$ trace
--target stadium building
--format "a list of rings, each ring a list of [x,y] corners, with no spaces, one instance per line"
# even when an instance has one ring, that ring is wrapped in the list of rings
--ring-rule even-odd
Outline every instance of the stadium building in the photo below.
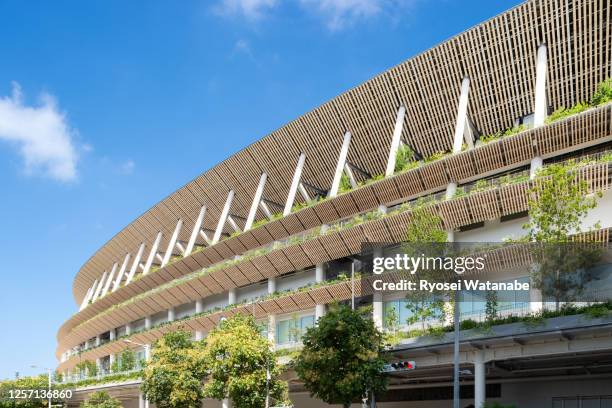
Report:
[[[579,172],[591,189],[604,192],[587,220],[600,222],[599,236],[608,241],[608,228],[612,227],[612,200],[609,153],[612,148],[612,104],[578,108],[558,120],[550,113],[591,99],[599,83],[612,76],[612,8],[609,0],[530,0],[409,59],[299,117],[213,167],[164,199],[115,235],[84,264],[74,279],[73,294],[78,310],[58,329],[57,369],[67,382],[82,379],[81,362],[96,362],[99,382],[77,388],[75,405],[94,390],[105,389],[131,407],[145,407],[137,377],[108,383],[102,381],[126,346],[146,360],[152,343],[166,332],[182,327],[201,340],[223,318],[238,313],[253,314],[278,350],[299,348],[300,334],[325,314],[329,303],[355,300],[359,305],[372,304],[374,322],[384,329],[390,309],[399,314],[400,329],[405,330],[406,298],[387,297],[349,280],[355,259],[364,260],[389,252],[403,239],[410,220],[410,203],[422,197],[435,197],[434,206],[454,242],[497,241],[520,234],[527,219],[527,188],[536,170],[551,163],[586,158]],[[465,331],[460,346],[462,407],[487,401],[532,408],[612,408],[612,317],[557,316],[535,326],[516,323],[496,326],[485,332]],[[390,390],[377,398],[379,407],[449,407],[452,399],[452,335],[404,339],[389,352],[390,360],[414,360],[417,369],[390,374]],[[286,373],[295,407],[317,407],[327,405],[310,397],[293,373]],[[461,310],[462,319],[482,320],[483,300],[465,298]],[[505,303],[504,313],[517,315],[533,313],[535,300]],[[390,243],[375,254],[363,250],[363,243]],[[206,406],[221,406],[222,402],[206,401]],[[396,157],[408,151],[414,154],[406,159]]]

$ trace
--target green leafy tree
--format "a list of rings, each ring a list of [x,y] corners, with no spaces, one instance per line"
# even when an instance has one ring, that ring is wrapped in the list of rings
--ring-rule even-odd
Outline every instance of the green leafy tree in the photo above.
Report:
[[[264,406],[267,395],[276,404],[287,402],[287,383],[280,380],[281,368],[277,365],[275,356],[269,341],[260,335],[260,330],[252,317],[238,314],[224,321],[209,333],[205,350],[205,360],[209,370],[209,376],[204,388],[207,397],[220,400],[227,398],[231,399],[236,408],[259,408]]]
[[[28,377],[24,377],[17,379],[0,381],[0,408],[40,408],[47,407],[48,403],[46,399],[14,399],[10,398],[10,390],[48,389],[48,377],[45,373],[38,376]]]
[[[561,301],[571,301],[582,292],[591,279],[589,268],[597,261],[599,254],[594,246],[572,244],[577,235],[600,227],[596,225],[586,230],[582,226],[589,211],[597,206],[597,197],[601,197],[601,192],[589,196],[587,182],[578,178],[575,165],[552,164],[540,170],[530,189],[528,202],[530,221],[523,227],[528,231],[527,240],[535,242],[530,248],[536,264],[531,277],[534,286],[541,290],[543,296],[554,298],[557,311]]]
[[[203,341],[192,341],[190,333],[182,330],[167,333],[155,343],[152,349],[150,361],[147,362],[143,374],[142,389],[147,399],[155,404],[159,408],[199,408],[204,397],[203,388],[203,382],[207,373],[207,369]]]
[[[80,404],[80,408],[118,408],[122,407],[120,401],[110,396],[107,392],[103,391],[99,391],[91,394],[87,400]]]
[[[369,392],[379,393],[386,389],[387,380],[381,372],[385,362],[381,355],[384,347],[383,334],[376,329],[372,320],[368,318],[362,310],[355,311],[345,306],[334,305],[326,315],[318,320],[317,326],[308,329],[302,340],[304,347],[293,365],[297,374],[311,394],[329,404],[341,404],[348,408],[352,402]]]
[[[77,370],[83,375],[87,377],[93,377],[97,376],[98,372],[98,368],[97,364],[93,361],[87,360],[83,361],[82,361],[76,365]]]

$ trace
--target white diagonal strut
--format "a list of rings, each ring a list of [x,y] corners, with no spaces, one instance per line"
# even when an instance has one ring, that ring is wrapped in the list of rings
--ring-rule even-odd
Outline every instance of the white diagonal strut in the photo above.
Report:
[[[140,261],[144,252],[145,247],[145,243],[143,242],[140,246],[135,257],[129,273],[126,279],[126,285],[130,283],[135,275],[136,271],[137,271],[140,264]]]
[[[252,227],[258,207],[262,197],[266,181],[267,181],[267,173],[262,173],[260,178],[259,183],[254,196],[244,228],[244,231],[248,231]]]
[[[341,179],[349,148],[351,137],[350,131],[346,131],[344,135],[343,142],[340,152],[334,176],[333,180],[332,185],[329,192],[328,197],[332,198],[336,196],[338,192],[339,186]]]
[[[458,107],[455,131],[454,136],[453,148],[452,152],[457,153],[461,152],[463,144],[467,117],[468,98],[469,96],[470,82],[469,78],[465,77],[462,81],[461,86],[461,90]]]
[[[344,170],[349,179],[350,184],[353,189],[358,187],[354,174],[351,168],[348,164],[349,163],[345,163],[344,168]]]
[[[393,175],[395,170],[395,166],[397,153],[400,145],[406,108],[401,104],[398,110],[394,129],[388,159],[385,175],[387,177]]]
[[[261,201],[260,202],[260,207],[266,216],[270,219],[272,219],[272,214],[269,208],[264,200],[263,200]]]
[[[227,197],[225,204],[218,222],[212,241],[212,245],[216,244],[219,241],[229,213],[234,195],[234,191],[230,190]]]
[[[299,157],[298,161],[290,187],[286,202],[283,213],[284,217],[285,216],[289,215],[293,206],[297,190],[300,183],[301,175],[304,167],[306,156],[304,153],[301,153]]]
[[[99,296],[104,285],[106,281],[106,277],[108,276],[107,270],[106,272],[105,270],[98,284],[98,286],[96,290],[92,299],[92,303],[96,301]]]
[[[89,303],[92,299],[97,288],[98,283],[98,279],[96,279],[93,284],[91,289],[92,289],[87,302]]]
[[[145,275],[149,272],[153,262],[157,254],[158,248],[162,237],[162,233],[163,232],[159,231],[154,242],[152,246],[148,257],[144,267],[143,270],[142,274]]]
[[[169,242],[161,264],[161,268],[167,265],[170,260],[178,238],[183,222],[180,218],[177,223],[174,231]]]
[[[87,292],[84,298],[83,299],[79,309],[79,311],[84,309],[88,303],[89,299],[91,295],[92,289],[94,287],[90,287]]]
[[[206,211],[206,206],[202,206],[199,213],[198,217],[195,222],[189,241],[186,248],[184,252],[185,257],[189,256],[193,250],[198,235],[199,235]]]
[[[547,60],[547,46],[543,44],[537,49],[536,68],[535,101],[534,104],[534,127],[542,126],[545,122],[547,110],[546,93]]]
[[[111,272],[109,275],[103,290],[101,294],[101,297],[103,297],[107,294],[113,280],[116,271],[118,266],[117,262],[115,262],[112,267]]]
[[[120,285],[127,268],[131,255],[132,254],[128,253],[125,256],[122,264],[117,277],[114,283],[112,291],[116,291],[119,287]]]
[[[299,188],[299,189],[305,201],[310,201],[311,199],[311,198],[306,189],[304,185],[300,181]]]

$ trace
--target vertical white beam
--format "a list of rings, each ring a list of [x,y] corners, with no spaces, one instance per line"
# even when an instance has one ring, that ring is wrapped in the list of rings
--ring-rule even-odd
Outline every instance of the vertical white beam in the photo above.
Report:
[[[464,138],[465,127],[467,118],[467,111],[470,82],[469,78],[465,77],[462,81],[461,86],[461,91],[459,101],[458,108],[454,138],[453,149],[453,153],[457,153],[461,152],[462,147]]]
[[[234,195],[234,191],[230,190],[227,197],[225,204],[218,222],[218,224],[211,243],[213,245],[217,243],[220,239],[226,220],[230,210],[231,205]]]
[[[373,295],[373,304],[372,302],[373,310],[373,315],[372,315],[375,326],[378,330],[382,330],[384,326],[384,316],[383,299],[382,292],[376,290]],[[375,247],[373,253],[373,258],[378,258],[383,257],[383,248],[379,247]]]
[[[108,276],[107,270],[106,272],[105,270],[98,284],[98,286],[95,292],[93,297],[92,302],[95,302],[100,294],[104,285],[106,281],[106,277]]]
[[[228,304],[231,305],[236,303],[237,297],[236,288],[231,288],[233,289],[229,289],[228,294]]]
[[[258,209],[267,179],[267,173],[262,173],[260,178],[259,183],[254,196],[247,218],[244,229],[244,231],[248,231],[251,228],[254,221],[257,210]]]
[[[315,282],[318,283],[325,281],[326,277],[326,272],[324,264],[316,264],[315,269]],[[326,314],[326,304],[315,304],[315,322]]]
[[[145,244],[143,241],[140,246],[138,250],[135,258],[129,273],[126,279],[126,285],[130,283],[134,276],[137,270],[145,248]]]
[[[306,157],[304,153],[301,153],[299,157],[292,181],[287,198],[283,214],[285,216],[289,215],[293,206],[295,198],[296,193],[300,183],[301,176],[305,162]]]
[[[351,135],[350,131],[347,131],[344,136],[343,143],[340,152],[334,176],[333,180],[332,185],[329,192],[328,197],[332,198],[336,196],[338,191],[339,186],[347,156],[351,139]]]
[[[118,265],[116,261],[113,265],[110,273],[107,280],[102,292],[101,295],[103,297],[107,294],[113,280]]]
[[[547,46],[543,44],[537,49],[536,68],[535,101],[534,104],[534,127],[538,127],[544,124],[547,112],[546,91],[547,60]]]
[[[189,241],[184,253],[184,257],[189,256],[193,250],[196,240],[198,235],[201,230],[201,226],[203,222],[206,211],[206,206],[202,206],[199,213],[198,217],[195,222]]]
[[[397,153],[400,145],[401,137],[406,109],[402,104],[398,110],[394,129],[392,137],[391,145],[385,174],[386,177],[393,175],[395,170],[395,165]]]
[[[168,264],[173,253],[182,225],[183,221],[180,218],[177,223],[167,247],[167,249],[162,260],[161,267],[163,267]]]
[[[485,403],[486,395],[486,387],[485,366],[484,353],[481,349],[475,352],[474,359],[474,408],[483,408]]]
[[[119,287],[124,275],[131,256],[130,252],[129,254],[128,252],[125,256],[119,272],[117,277],[114,283],[112,291],[116,291]]]
[[[162,232],[160,231],[157,235],[153,244],[150,252],[144,267],[142,274],[145,275],[148,273],[157,254],[158,249],[162,236]]]
[[[168,320],[170,322],[174,321],[176,316],[174,307],[172,307],[168,309],[167,321]]]
[[[277,285],[276,284],[276,278],[274,277],[270,277],[267,282],[268,292],[268,294],[272,294],[276,292]]]

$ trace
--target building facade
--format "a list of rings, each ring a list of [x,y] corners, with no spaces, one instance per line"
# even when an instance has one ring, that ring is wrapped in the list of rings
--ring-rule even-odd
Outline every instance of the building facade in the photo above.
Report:
[[[299,347],[300,335],[321,317],[330,303],[350,301],[354,295],[359,304],[372,304],[374,323],[385,329],[391,309],[399,316],[400,330],[406,330],[406,298],[368,292],[367,285],[355,285],[348,279],[357,258],[362,264],[375,255],[393,253],[410,221],[410,202],[430,196],[452,241],[493,242],[521,235],[526,218],[528,185],[538,168],[557,162],[587,158],[579,172],[593,191],[603,191],[597,207],[589,214],[587,223],[601,222],[599,234],[606,240],[612,219],[608,150],[612,150],[612,104],[584,107],[558,121],[552,112],[591,100],[599,84],[612,76],[612,24],[610,0],[531,0],[476,26],[408,60],[303,115],[223,161],[165,198],[113,237],[84,264],[74,279],[73,294],[78,310],[58,330],[58,369],[67,381],[80,378],[79,363],[92,360],[105,375],[126,346],[146,360],[151,344],[165,332],[182,327],[200,339],[223,318],[238,313],[253,314],[278,350]],[[604,317],[588,320],[563,315],[538,328],[517,324],[492,329],[487,335],[469,333],[461,339],[462,406],[492,401],[528,407],[612,407],[612,319]],[[418,370],[392,374],[390,391],[378,399],[379,406],[449,406],[452,394],[452,340],[449,334],[435,339],[406,338],[389,351],[390,358],[415,360]],[[147,405],[138,392],[138,378],[120,383],[81,387],[80,399],[93,389],[104,388],[121,397],[127,406]],[[293,403],[298,407],[325,406],[310,397],[292,373],[287,371]],[[483,317],[483,301],[463,299],[462,317],[477,320]],[[533,299],[527,303],[518,300],[506,305],[508,315],[533,313]],[[364,242],[389,244],[374,254],[363,249]]]

